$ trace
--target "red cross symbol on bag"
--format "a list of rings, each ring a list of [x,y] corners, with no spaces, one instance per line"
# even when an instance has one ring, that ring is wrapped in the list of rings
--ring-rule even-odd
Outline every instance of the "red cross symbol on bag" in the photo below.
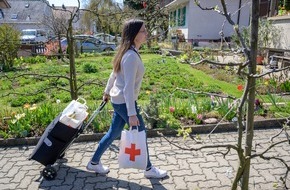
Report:
[[[131,147],[129,148],[125,148],[125,153],[130,155],[130,161],[135,161],[135,156],[141,155],[141,151],[140,149],[136,149],[136,144],[131,143]]]

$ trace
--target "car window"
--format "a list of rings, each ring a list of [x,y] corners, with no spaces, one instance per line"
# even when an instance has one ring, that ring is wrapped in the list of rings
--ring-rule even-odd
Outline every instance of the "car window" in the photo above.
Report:
[[[79,41],[84,42],[95,42],[96,40],[96,39],[89,36],[78,36],[75,38]]]

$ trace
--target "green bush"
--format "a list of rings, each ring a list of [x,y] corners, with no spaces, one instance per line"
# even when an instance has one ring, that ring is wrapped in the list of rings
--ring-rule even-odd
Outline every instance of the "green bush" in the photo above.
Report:
[[[83,66],[83,71],[86,73],[94,73],[98,72],[98,70],[96,66],[90,63],[84,63]]]
[[[11,26],[7,24],[1,24],[0,27],[0,67],[3,67],[2,69],[5,71],[8,71],[12,69],[14,60],[17,56],[17,52],[20,46],[20,33]]]

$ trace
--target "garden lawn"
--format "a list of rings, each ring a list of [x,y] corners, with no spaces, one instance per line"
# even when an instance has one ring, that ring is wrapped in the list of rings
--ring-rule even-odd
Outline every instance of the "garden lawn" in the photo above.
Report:
[[[37,74],[69,77],[69,65],[66,63],[61,63],[56,60],[47,60],[46,62],[34,63],[30,63],[24,62],[20,65],[23,70],[6,73],[12,79],[8,80],[3,75],[0,79],[0,105],[2,108],[21,107],[26,103],[33,104],[40,104],[44,102],[54,103],[58,100],[65,104],[71,100],[69,90],[69,81],[63,78],[35,77],[36,76],[14,77],[17,75],[24,74]],[[153,93],[164,93],[169,94],[174,92],[181,98],[185,98],[189,95],[179,92],[175,92],[176,88],[182,88],[194,91],[201,92],[201,91],[219,93],[239,97],[243,94],[237,90],[237,84],[228,83],[217,80],[201,71],[193,68],[189,65],[179,63],[175,58],[169,57],[164,57],[154,54],[141,54],[142,58],[144,62],[146,70],[140,95],[140,101],[148,101],[148,94]],[[78,86],[83,85],[79,92],[79,96],[85,98],[89,103],[101,100],[107,79],[112,69],[111,61],[113,57],[103,56],[87,57],[76,59],[76,65]]]
[[[69,64],[66,62],[61,62],[57,60],[47,60],[43,58],[36,57],[18,60],[15,71],[0,74],[0,104],[1,108],[0,115],[2,122],[0,120],[0,138],[34,136],[39,136],[52,119],[64,109],[67,104],[71,101],[69,90],[69,82],[67,78],[69,75]],[[176,57],[166,57],[155,54],[141,54],[146,70],[139,98],[139,104],[142,106],[148,105],[150,98],[154,95],[160,102],[169,97],[174,97],[174,100],[181,101],[191,99],[194,95],[191,93],[175,90],[178,88],[187,89],[194,92],[208,92],[234,96],[238,99],[243,93],[237,89],[237,84],[233,82],[229,83],[215,79],[201,71],[193,68],[187,64],[181,64]],[[102,95],[108,78],[112,70],[112,56],[107,56],[86,54],[76,59],[77,85],[80,88],[78,92],[79,97],[86,99],[90,113],[98,106],[102,99]],[[94,128],[93,131],[98,132],[104,131],[108,128],[111,117],[108,111],[112,107],[109,104],[105,109],[93,123]],[[182,114],[189,111],[191,104],[187,104],[184,108],[179,109]],[[165,112],[169,111],[166,108]]]

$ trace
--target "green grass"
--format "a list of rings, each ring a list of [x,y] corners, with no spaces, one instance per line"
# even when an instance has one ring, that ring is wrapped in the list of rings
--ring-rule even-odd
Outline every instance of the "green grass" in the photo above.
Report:
[[[229,95],[233,96],[237,98],[241,96],[242,94],[242,92],[237,90],[237,82],[236,84],[218,80],[211,76],[203,72],[203,71],[192,68],[191,69],[187,67],[187,65],[184,67],[189,70],[194,76],[195,77],[202,81],[206,86],[215,85],[219,87],[221,91],[222,92],[227,95]]]
[[[210,97],[176,90],[178,88],[187,89],[194,92],[198,92],[217,93],[241,98],[242,92],[237,89],[238,84],[243,84],[241,79],[232,74],[228,71],[223,69],[212,69],[205,67],[201,70],[179,62],[177,58],[171,57],[166,57],[155,54],[141,54],[146,69],[139,97],[139,103],[146,111],[156,115],[160,122],[150,121],[145,121],[153,127],[169,127],[177,128],[181,125],[179,119],[183,117],[197,123],[201,121],[196,118],[200,114],[205,115],[212,110]],[[62,111],[71,100],[69,89],[69,81],[63,77],[69,77],[69,67],[68,63],[52,60],[37,59],[38,61],[29,58],[30,62],[19,63],[14,72],[0,73],[0,105],[2,109],[0,113],[0,138],[31,136],[41,134],[45,128],[54,117]],[[86,99],[90,114],[101,103],[102,96],[108,77],[112,70],[112,56],[97,55],[95,57],[82,55],[82,58],[76,58],[77,86],[79,87],[84,83],[91,81],[91,84],[86,84],[79,90],[78,96]],[[111,116],[108,111],[112,109],[110,103],[105,107],[105,111],[95,119],[92,126],[92,130],[96,132],[101,132],[106,131],[109,126]],[[228,109],[228,105],[224,105],[210,115],[224,114]],[[26,113],[25,117],[15,123],[12,122],[16,114]],[[27,106],[31,106],[36,103],[37,110],[30,110],[22,107]],[[42,77],[31,74],[52,75],[56,77]],[[174,115],[169,111],[169,107],[175,107]],[[197,113],[193,113],[192,106],[197,106]],[[277,101],[276,97],[272,96],[272,101]],[[40,118],[45,116],[45,121]],[[59,99],[61,103],[56,104]]]
[[[0,79],[1,88],[0,86],[1,93],[0,106],[11,107],[20,107],[27,103],[31,104],[36,103],[48,102],[53,103],[59,98],[64,104],[70,101],[70,93],[61,89],[69,90],[69,84],[68,80],[61,78],[33,77],[28,76],[17,78],[12,78],[17,75],[25,73],[34,73],[46,75],[63,76],[69,77],[69,65],[66,63],[61,63],[56,60],[31,64],[25,62],[26,70],[6,73],[12,80],[7,80],[3,75]],[[142,54],[142,59],[145,65],[146,71],[141,89],[140,98],[141,101],[148,101],[148,92],[165,93],[169,94],[174,92],[175,88],[182,88],[194,91],[202,91],[222,93],[227,95],[231,95],[237,97],[241,96],[241,92],[237,90],[236,84],[226,82],[217,80],[201,71],[193,68],[189,65],[181,64],[174,58],[168,57],[162,57],[156,54]],[[109,75],[112,69],[112,56],[98,56],[96,57],[86,57],[76,59],[76,66],[78,87],[87,81],[93,80],[95,84],[85,85],[79,92],[79,96],[83,97],[90,102],[101,101],[103,91]],[[186,94],[179,92],[175,92],[179,98],[187,98]],[[36,95],[39,90],[43,90],[38,96]],[[10,93],[12,93],[8,96],[4,96]],[[87,72],[91,70],[95,72]]]

